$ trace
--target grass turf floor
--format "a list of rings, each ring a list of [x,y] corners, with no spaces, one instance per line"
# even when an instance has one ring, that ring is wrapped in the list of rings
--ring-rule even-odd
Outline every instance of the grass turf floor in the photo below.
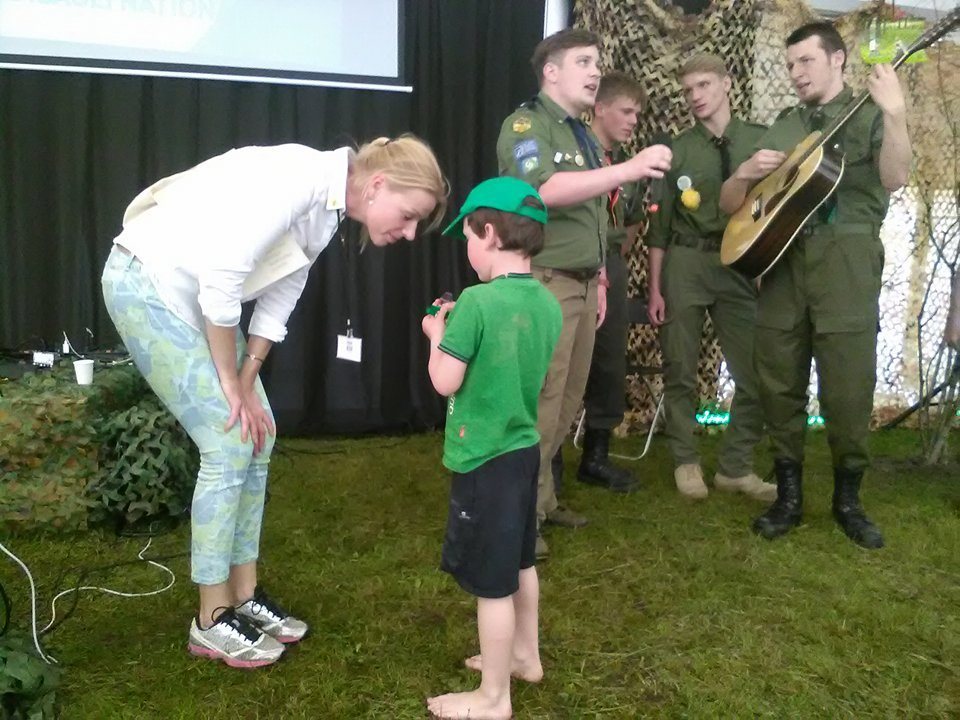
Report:
[[[537,687],[514,681],[513,706],[517,718],[960,718],[960,470],[923,468],[911,460],[918,454],[918,436],[906,430],[872,435],[875,464],[863,492],[868,512],[884,531],[888,547],[875,553],[859,549],[845,538],[829,517],[831,480],[824,432],[810,433],[805,482],[805,524],[774,543],[752,536],[748,524],[763,506],[746,498],[712,491],[708,500],[692,504],[676,494],[662,437],[648,457],[633,466],[645,483],[642,492],[619,497],[573,480],[578,453],[568,450],[565,500],[592,519],[585,530],[550,529],[552,557],[541,566],[541,648],[547,678]],[[446,513],[447,474],[440,464],[441,434],[334,441],[281,440],[274,460],[262,547],[261,580],[287,607],[311,623],[313,633],[274,667],[247,672],[191,657],[184,648],[195,597],[185,556],[168,562],[178,578],[171,591],[155,597],[131,600],[84,592],[74,615],[44,641],[66,670],[60,698],[66,718],[423,718],[425,696],[474,687],[476,679],[461,662],[477,650],[474,601],[437,569]],[[45,625],[56,578],[65,567],[91,567],[134,558],[143,541],[90,533],[66,538],[15,538],[10,547],[28,563],[39,580]],[[91,576],[88,581],[130,591],[160,586],[164,574],[143,565]],[[27,586],[17,567],[0,563],[0,578],[15,601],[13,626],[24,631],[29,622]],[[189,547],[187,525],[155,539],[148,555],[180,554]],[[711,473],[718,438],[706,437],[705,472]],[[636,450],[639,438],[616,443],[615,450]]]

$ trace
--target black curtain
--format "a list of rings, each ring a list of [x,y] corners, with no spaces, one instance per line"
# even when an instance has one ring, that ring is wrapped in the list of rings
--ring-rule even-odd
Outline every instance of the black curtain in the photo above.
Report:
[[[323,149],[410,130],[430,142],[452,183],[451,204],[455,209],[473,184],[496,173],[495,143],[502,118],[537,89],[528,60],[543,31],[543,3],[530,0],[408,0],[404,3],[406,68],[413,94],[214,81],[9,70],[0,70],[0,349],[58,347],[64,330],[77,346],[106,347],[118,342],[100,295],[99,276],[127,204],[143,186],[235,146],[297,142]],[[358,245],[334,243],[321,255],[289,324],[288,338],[274,349],[262,373],[281,431],[289,435],[417,428],[441,423],[444,410],[425,373],[427,346],[419,327],[424,307],[444,290],[456,293],[475,280],[461,244],[431,234],[411,244],[358,252]],[[355,333],[363,339],[363,361],[359,365],[336,359],[336,335],[345,331],[348,315]]]

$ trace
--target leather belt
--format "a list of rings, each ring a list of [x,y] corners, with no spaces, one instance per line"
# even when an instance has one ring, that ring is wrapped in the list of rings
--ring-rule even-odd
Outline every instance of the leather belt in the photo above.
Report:
[[[685,247],[697,249],[704,251],[719,251],[722,241],[722,235],[694,236],[689,236],[675,235],[673,239],[674,244]]]
[[[805,225],[798,231],[797,238],[805,238],[815,234],[819,236],[867,235],[874,236],[879,236],[879,225],[871,223],[859,223],[852,222],[848,223],[822,224]]]
[[[598,269],[568,269],[546,268],[555,275],[575,280],[579,282],[586,282],[597,277],[598,273]]]

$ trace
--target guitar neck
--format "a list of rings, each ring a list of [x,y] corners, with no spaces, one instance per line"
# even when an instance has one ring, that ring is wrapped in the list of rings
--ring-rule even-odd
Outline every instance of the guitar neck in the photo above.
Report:
[[[960,24],[960,7],[956,7],[928,30],[907,49],[898,51],[897,55],[890,65],[895,71],[911,56],[916,52],[931,45]],[[802,163],[820,148],[830,141],[836,134],[851,118],[869,97],[869,92],[865,90],[850,102],[823,130],[820,138],[810,146],[798,160],[797,164]]]
[[[819,147],[828,143],[853,116],[863,105],[870,96],[869,91],[864,90],[857,96],[830,122],[828,126],[823,129],[821,136],[809,152],[813,151]]]
[[[869,91],[865,89],[851,101],[838,115],[833,121],[823,129],[822,134],[818,141],[810,151],[811,152],[822,145],[828,143],[862,106],[870,96]],[[908,55],[902,52],[890,65],[895,71],[907,59]]]

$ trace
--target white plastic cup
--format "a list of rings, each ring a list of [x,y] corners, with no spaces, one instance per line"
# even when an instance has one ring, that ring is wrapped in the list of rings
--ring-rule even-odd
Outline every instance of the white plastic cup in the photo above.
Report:
[[[93,381],[94,360],[90,359],[80,359],[74,361],[74,366],[77,383],[80,385],[91,385]]]

